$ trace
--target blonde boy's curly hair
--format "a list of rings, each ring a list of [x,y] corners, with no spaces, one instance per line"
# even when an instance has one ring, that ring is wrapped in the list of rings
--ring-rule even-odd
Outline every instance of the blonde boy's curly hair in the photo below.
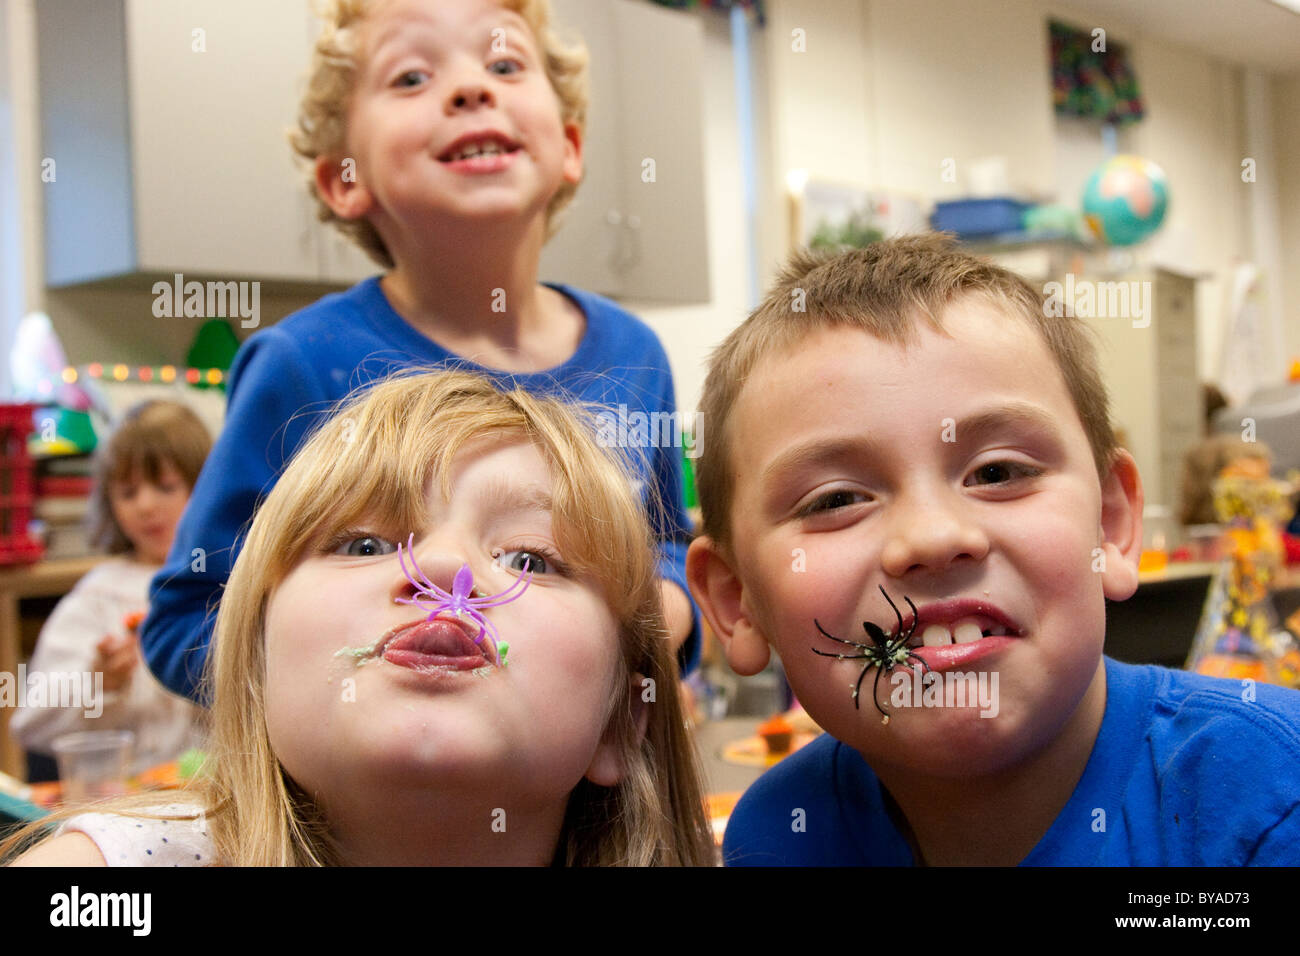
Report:
[[[362,247],[378,264],[391,269],[395,263],[379,234],[367,219],[347,220],[338,217],[316,192],[314,165],[317,158],[343,156],[348,108],[359,66],[357,61],[360,29],[376,0],[318,0],[319,14],[325,25],[314,47],[307,88],[300,105],[297,126],[290,134],[291,146],[302,160],[309,192],[316,199],[319,220],[332,223]],[[563,44],[550,25],[551,11],[549,0],[501,0],[502,8],[519,14],[528,24],[542,52],[548,78],[558,98],[562,122],[584,132],[588,99],[588,53],[581,41]],[[547,210],[547,236],[552,235],[558,225],[557,214],[573,199],[577,184],[564,183],[552,198]]]

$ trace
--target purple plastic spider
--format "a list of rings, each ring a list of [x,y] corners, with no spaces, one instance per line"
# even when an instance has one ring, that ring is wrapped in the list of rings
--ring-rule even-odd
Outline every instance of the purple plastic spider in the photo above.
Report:
[[[428,579],[411,555],[409,569],[399,541],[397,548],[400,565],[406,577],[417,589],[414,598],[396,598],[397,603],[412,605],[429,612],[427,620],[432,621],[441,613],[450,612],[459,617],[467,617],[479,626],[479,633],[473,640],[480,645],[484,637],[488,637],[492,660],[500,667],[504,667],[508,645],[500,641],[498,632],[481,610],[513,602],[521,596],[531,582],[531,569],[505,590],[493,595],[473,597],[475,590],[472,570],[467,563],[456,573],[451,594],[445,591]],[[412,552],[414,533],[408,537],[406,551]]]

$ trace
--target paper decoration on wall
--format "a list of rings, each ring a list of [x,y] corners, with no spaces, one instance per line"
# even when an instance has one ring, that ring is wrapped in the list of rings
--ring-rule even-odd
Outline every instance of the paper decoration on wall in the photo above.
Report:
[[[1057,113],[1095,119],[1114,124],[1137,122],[1144,117],[1144,108],[1137,81],[1125,48],[1112,40],[1101,30],[1084,31],[1052,20],[1049,25],[1054,105]]]

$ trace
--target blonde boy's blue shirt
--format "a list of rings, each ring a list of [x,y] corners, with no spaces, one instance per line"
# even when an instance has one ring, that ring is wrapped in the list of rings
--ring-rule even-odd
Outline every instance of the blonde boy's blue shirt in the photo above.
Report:
[[[1021,865],[1119,866],[1294,865],[1300,862],[1300,692],[1265,685],[1217,679],[1150,666],[1128,665],[1106,658],[1107,708],[1092,754],[1069,802]],[[914,865],[911,849],[888,815],[880,782],[857,752],[826,734],[767,772],[742,798],[729,822],[723,848],[726,865]]]
[[[465,369],[482,373],[504,388],[510,387],[608,405],[617,413],[671,414],[676,412],[673,383],[666,354],[652,329],[608,299],[567,286],[554,286],[583,309],[588,327],[573,357],[555,368],[541,373],[511,373],[482,368],[442,348],[408,324],[392,309],[376,277],[321,300],[252,337],[239,351],[231,371],[226,421],[181,520],[169,559],[150,585],[150,613],[141,630],[141,647],[152,672],[172,691],[195,699],[215,620],[215,610],[238,551],[237,536],[245,532],[257,506],[311,430],[350,392],[378,381],[391,372],[417,365]],[[636,462],[645,488],[655,487],[663,504],[654,514],[660,545],[660,575],[687,591],[684,568],[689,524],[684,508],[681,447],[652,446]],[[699,650],[699,618],[695,610],[695,627],[682,652],[685,664],[692,667]]]

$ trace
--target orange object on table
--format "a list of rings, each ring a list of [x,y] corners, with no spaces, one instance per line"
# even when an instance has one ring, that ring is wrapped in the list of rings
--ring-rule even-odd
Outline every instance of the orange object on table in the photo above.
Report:
[[[820,735],[813,733],[795,732],[790,747],[786,753],[771,753],[766,742],[761,736],[755,736],[735,741],[723,747],[721,757],[725,761],[738,765],[768,768],[773,766],[815,739]]]
[[[790,752],[794,735],[794,727],[783,715],[778,714],[759,726],[757,730],[758,736],[763,738],[770,754],[784,754]]]
[[[180,789],[186,783],[179,773],[179,765],[176,760],[147,769],[127,781],[127,793],[133,793],[152,790]],[[32,783],[30,802],[45,809],[55,809],[61,805],[63,796],[61,784],[57,781]]]

